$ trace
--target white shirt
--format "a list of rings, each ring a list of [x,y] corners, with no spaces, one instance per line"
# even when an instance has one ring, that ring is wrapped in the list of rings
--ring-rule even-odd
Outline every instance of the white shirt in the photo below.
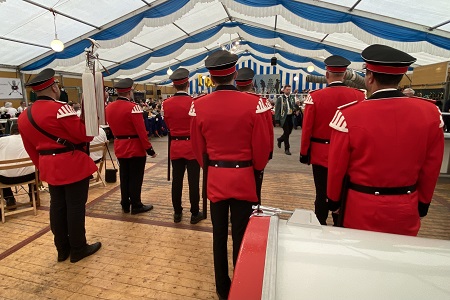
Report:
[[[17,112],[17,110],[15,108],[11,107],[10,108],[6,108],[7,112],[6,110],[7,115],[8,113],[11,117],[15,117]]]
[[[105,143],[107,141],[107,137],[105,132],[100,126],[99,131],[99,135],[95,136],[91,142],[90,141],[90,145],[96,145]],[[96,161],[102,158],[103,154],[103,152],[101,151],[90,152],[90,156],[93,161]]]
[[[14,159],[25,158],[29,157],[29,156],[24,147],[22,139],[20,135],[13,135],[0,138],[0,160],[9,160]],[[0,175],[7,177],[17,177],[30,174],[35,172],[35,166],[31,166],[29,167],[7,170],[0,170]]]
[[[17,112],[20,113],[21,113],[26,109],[28,108],[26,107],[24,107],[20,106],[17,108]]]

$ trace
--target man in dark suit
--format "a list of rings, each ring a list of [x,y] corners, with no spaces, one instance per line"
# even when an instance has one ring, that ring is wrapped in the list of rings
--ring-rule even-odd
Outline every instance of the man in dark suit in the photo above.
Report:
[[[283,129],[283,135],[277,139],[277,144],[278,148],[281,148],[281,145],[284,141],[285,155],[291,155],[290,148],[289,137],[292,131],[293,127],[293,114],[295,106],[295,99],[294,95],[291,95],[291,85],[286,85],[283,89],[283,95],[279,96],[275,103],[275,122],[280,125]]]

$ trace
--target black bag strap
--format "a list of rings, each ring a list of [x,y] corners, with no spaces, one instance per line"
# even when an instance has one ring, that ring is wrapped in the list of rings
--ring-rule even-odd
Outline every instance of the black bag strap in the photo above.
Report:
[[[116,170],[116,168],[111,155],[109,149],[108,145],[107,144],[106,148],[108,152],[108,154],[113,165],[114,170]],[[105,173],[106,171],[106,162],[105,164]]]
[[[31,109],[32,107],[31,106],[27,108],[27,115],[30,122],[38,131],[49,138],[53,140],[57,143],[63,145],[72,149],[75,150],[75,145],[69,141],[66,140],[53,135],[44,130],[37,124],[33,118],[31,113]]]

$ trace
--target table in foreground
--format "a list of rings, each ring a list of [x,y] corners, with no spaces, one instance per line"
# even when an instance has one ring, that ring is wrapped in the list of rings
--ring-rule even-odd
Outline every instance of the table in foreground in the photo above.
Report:
[[[314,213],[310,211],[296,210],[295,214],[300,217],[300,222],[281,220],[276,216],[259,215],[251,218],[245,234],[233,279],[229,299],[284,299],[437,299],[450,299],[450,241],[438,240],[317,225]]]

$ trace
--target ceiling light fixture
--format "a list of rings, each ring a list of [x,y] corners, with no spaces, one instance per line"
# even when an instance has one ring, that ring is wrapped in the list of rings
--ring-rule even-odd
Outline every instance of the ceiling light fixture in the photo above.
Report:
[[[313,67],[315,66],[311,65],[307,67],[307,71],[311,73],[312,72],[313,72],[315,68]]]
[[[52,12],[54,19],[54,23],[55,39],[53,40],[52,41],[50,45],[52,49],[56,52],[60,52],[64,50],[65,47],[63,42],[58,39],[56,25],[56,15],[54,11],[53,10],[49,10]]]
[[[298,81],[299,79],[298,75],[295,75],[293,79],[294,81]]]
[[[173,72],[171,68],[170,67],[169,65],[169,69],[167,71],[167,75],[169,75],[169,76],[173,74]]]
[[[240,40],[235,41],[231,41],[231,33],[230,35],[230,39],[229,43],[223,44],[221,47],[222,50],[228,51],[233,54],[234,52],[235,54],[238,50],[240,45]]]

